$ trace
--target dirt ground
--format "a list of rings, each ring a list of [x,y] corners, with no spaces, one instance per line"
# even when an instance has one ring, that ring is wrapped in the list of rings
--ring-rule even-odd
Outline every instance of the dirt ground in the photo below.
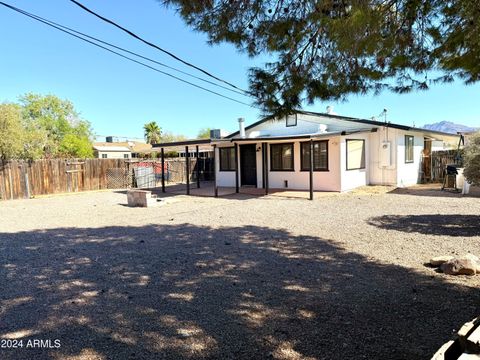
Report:
[[[123,192],[102,192],[0,203],[0,339],[23,340],[23,346],[12,350],[13,342],[3,341],[0,347],[0,359],[197,359],[427,359],[465,322],[480,314],[480,276],[447,277],[424,265],[432,256],[472,253],[480,256],[480,199],[428,189],[399,190],[372,187],[347,194],[327,194],[312,201],[276,194],[266,197],[257,197],[241,194],[220,198],[167,196],[164,205],[151,208],[128,208]],[[36,348],[27,340],[43,340]]]

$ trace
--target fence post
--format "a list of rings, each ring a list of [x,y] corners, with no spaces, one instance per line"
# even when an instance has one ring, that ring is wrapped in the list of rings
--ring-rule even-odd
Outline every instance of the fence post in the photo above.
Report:
[[[238,145],[236,142],[234,145],[235,167],[235,192],[238,193],[239,193],[239,170],[238,153],[239,153],[238,149]]]
[[[269,144],[267,143],[265,143],[265,184],[265,194],[268,195],[269,193],[269,169],[268,165],[269,161]]]
[[[26,192],[25,196],[28,200],[30,197],[30,189],[29,184],[28,169],[25,168],[25,162],[22,163],[22,167],[24,178],[25,188]]]
[[[165,193],[165,179],[164,168],[165,164],[164,157],[164,149],[162,146],[161,151],[161,165],[162,169],[161,172],[162,188],[162,192]]]
[[[199,147],[200,146],[196,145],[196,168],[197,184],[197,188],[200,188],[200,166],[199,151]]]
[[[8,170],[9,180],[10,198],[12,201],[14,197],[13,192],[13,181],[11,171],[11,163],[12,162],[8,163]]]
[[[314,144],[312,138],[309,145],[310,147],[309,161],[310,165],[309,178],[309,193],[310,191],[309,198],[311,200],[313,200],[314,195],[313,194],[313,178],[314,158]]]
[[[214,189],[214,196],[217,197],[218,197],[218,191],[216,173],[216,145],[213,145],[213,171]]]
[[[188,146],[185,147],[186,163],[186,183],[187,187],[186,190],[186,194],[189,195],[190,193],[190,177],[189,179],[190,171],[190,164],[189,160],[190,160],[189,154],[188,150],[189,152]]]

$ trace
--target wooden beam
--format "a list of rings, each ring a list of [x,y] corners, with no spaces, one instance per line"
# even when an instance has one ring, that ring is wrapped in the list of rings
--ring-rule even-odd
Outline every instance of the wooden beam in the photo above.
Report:
[[[196,172],[197,184],[197,188],[200,188],[200,166],[199,151],[199,147],[200,146],[196,145]]]
[[[269,155],[269,148],[268,144],[265,143],[265,184],[265,194],[268,195],[269,193],[269,169],[268,165]]]
[[[236,193],[239,193],[239,173],[238,154],[238,145],[236,142],[234,145],[235,167],[235,183]]]
[[[262,188],[264,189],[266,188],[265,183],[266,163],[266,153],[265,155],[266,147],[266,143],[262,143]]]
[[[313,140],[310,140],[310,160],[309,181],[310,195],[309,199],[312,200],[313,200],[313,178],[314,158],[314,145]]]
[[[213,145],[213,170],[214,188],[214,196],[217,197],[218,197],[218,191],[216,175],[216,158],[217,160],[216,153],[216,145]]]
[[[162,188],[162,192],[165,193],[165,166],[164,153],[164,149],[162,146],[161,151],[161,174]]]
[[[186,194],[189,195],[190,193],[190,181],[189,177],[190,173],[190,162],[189,151],[188,146],[185,147],[186,165]]]

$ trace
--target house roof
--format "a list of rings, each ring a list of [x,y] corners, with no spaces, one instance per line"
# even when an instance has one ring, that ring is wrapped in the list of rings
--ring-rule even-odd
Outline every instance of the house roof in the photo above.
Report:
[[[211,145],[214,143],[222,142],[226,141],[230,141],[230,139],[191,139],[193,140],[188,140],[172,142],[154,144],[152,148],[163,148],[161,147],[167,148],[171,151],[174,146],[178,150],[185,150],[185,146],[199,146],[199,150],[207,150],[211,149]]]
[[[449,133],[433,130],[411,127],[404,125],[392,123],[388,122],[387,124],[384,122],[372,120],[343,116],[324,113],[315,112],[307,111],[301,111],[299,110],[295,113],[300,114],[316,116],[320,116],[338,120],[360,124],[377,126],[379,127],[388,126],[388,127],[402,130],[436,134],[454,137],[458,135]],[[251,129],[265,122],[270,121],[274,119],[272,116],[268,116],[246,127],[245,126],[245,131]],[[239,130],[235,132],[230,134],[225,138],[232,138],[239,135]]]

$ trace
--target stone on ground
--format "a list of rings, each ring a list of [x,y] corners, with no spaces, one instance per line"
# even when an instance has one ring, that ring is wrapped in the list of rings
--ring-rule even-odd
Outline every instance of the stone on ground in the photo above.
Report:
[[[441,265],[441,269],[445,274],[450,275],[475,275],[477,271],[478,266],[477,262],[471,259],[467,258],[458,258],[456,259],[452,259],[446,262]]]

